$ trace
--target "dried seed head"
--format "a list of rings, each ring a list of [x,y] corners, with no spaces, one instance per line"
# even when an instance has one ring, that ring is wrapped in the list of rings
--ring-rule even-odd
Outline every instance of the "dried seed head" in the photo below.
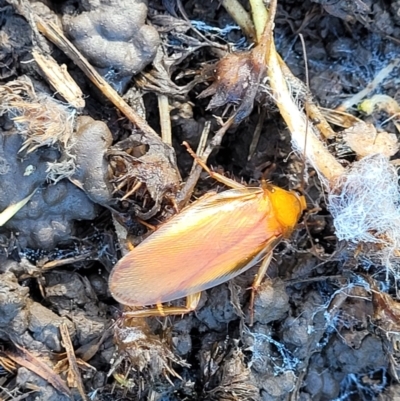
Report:
[[[236,114],[235,122],[238,123],[248,116],[252,112],[254,101],[258,91],[260,81],[265,73],[265,67],[258,57],[258,52],[252,51],[250,52],[230,54],[220,60],[217,64],[214,71],[214,80],[213,84],[199,95],[199,99],[209,96],[213,96],[208,106],[208,109],[219,107],[230,103],[239,105]]]

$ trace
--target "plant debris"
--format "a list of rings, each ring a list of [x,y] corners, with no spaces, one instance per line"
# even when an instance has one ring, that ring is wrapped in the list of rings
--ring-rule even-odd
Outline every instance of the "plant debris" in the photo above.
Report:
[[[271,0],[266,8],[262,0],[207,2],[120,0],[53,1],[3,0],[0,9],[0,275],[0,398],[57,401],[70,399],[205,400],[387,400],[400,397],[399,311],[400,193],[397,167],[399,163],[399,116],[398,73],[400,62],[400,21],[396,2]],[[155,305],[157,318],[127,318],[130,309],[115,303],[108,288],[108,273],[120,258],[181,209],[202,196],[223,189],[188,156],[183,141],[217,172],[253,188],[265,179],[282,188],[304,192],[310,210],[290,237],[277,246],[265,277],[253,300],[250,289],[256,270],[250,270],[228,282],[202,293],[196,311],[187,315],[162,317],[163,307]],[[184,299],[166,305],[181,310]]]

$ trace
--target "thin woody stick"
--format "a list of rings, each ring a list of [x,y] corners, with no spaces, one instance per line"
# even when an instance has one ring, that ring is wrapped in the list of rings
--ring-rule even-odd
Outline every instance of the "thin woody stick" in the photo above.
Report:
[[[146,121],[131,108],[119,95],[101,76],[89,62],[84,58],[76,47],[67,39],[56,25],[51,22],[47,23],[39,17],[35,16],[37,26],[40,32],[44,35],[65,53],[78,66],[98,89],[135,125],[142,131],[144,135],[156,141],[161,142],[159,135],[148,125]]]

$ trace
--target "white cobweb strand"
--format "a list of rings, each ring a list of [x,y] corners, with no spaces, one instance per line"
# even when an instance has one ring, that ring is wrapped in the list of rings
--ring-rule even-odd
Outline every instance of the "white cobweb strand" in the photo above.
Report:
[[[398,182],[398,176],[396,170],[385,156],[379,154],[366,157],[355,163],[346,173],[337,179],[328,197],[328,207],[332,215],[337,237],[341,240],[345,240],[356,244],[361,242],[379,244],[379,247],[373,247],[376,255],[387,268],[391,269],[392,264],[399,265],[400,235],[400,196]]]

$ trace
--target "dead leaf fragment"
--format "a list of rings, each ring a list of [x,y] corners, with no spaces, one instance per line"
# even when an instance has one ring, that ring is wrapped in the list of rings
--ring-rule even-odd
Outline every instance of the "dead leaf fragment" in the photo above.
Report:
[[[362,158],[371,155],[380,153],[388,157],[393,156],[400,149],[396,135],[385,132],[377,132],[375,128],[372,124],[367,124],[363,122],[358,122],[353,126],[345,130],[343,136],[344,140],[349,147],[356,153],[359,158]]]
[[[60,392],[69,396],[71,395],[70,389],[69,389],[64,381],[45,363],[39,358],[32,354],[27,350],[17,344],[13,344],[18,348],[18,352],[4,351],[7,357],[16,363],[28,369],[36,374],[45,380],[49,383],[56,389]]]

